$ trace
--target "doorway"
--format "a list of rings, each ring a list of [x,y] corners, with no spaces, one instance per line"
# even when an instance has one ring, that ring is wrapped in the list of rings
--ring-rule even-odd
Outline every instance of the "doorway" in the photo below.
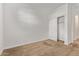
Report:
[[[61,16],[57,18],[57,41],[61,41],[59,40],[64,41],[64,21],[65,17],[63,16]]]

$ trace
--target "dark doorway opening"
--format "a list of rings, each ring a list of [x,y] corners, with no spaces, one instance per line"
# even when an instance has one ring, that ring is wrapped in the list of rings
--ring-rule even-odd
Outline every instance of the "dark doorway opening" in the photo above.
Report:
[[[65,17],[63,16],[61,16],[57,18],[57,41],[61,41],[59,40],[63,41],[65,41],[61,39],[64,39],[64,23]]]

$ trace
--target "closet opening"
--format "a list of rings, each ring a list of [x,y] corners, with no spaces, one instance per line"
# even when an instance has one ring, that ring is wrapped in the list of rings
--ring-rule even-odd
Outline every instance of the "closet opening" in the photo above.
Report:
[[[62,41],[64,44],[64,23],[65,17],[63,16],[59,16],[61,17],[57,17],[57,42],[60,41]]]

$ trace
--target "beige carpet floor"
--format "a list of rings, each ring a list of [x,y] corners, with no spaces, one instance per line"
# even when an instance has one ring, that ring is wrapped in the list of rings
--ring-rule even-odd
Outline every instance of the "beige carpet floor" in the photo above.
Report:
[[[23,45],[23,46],[15,47],[15,48],[7,49],[3,51],[2,56],[79,56],[79,45],[77,43],[79,43],[79,40],[75,41],[75,43],[74,44],[70,44],[69,46],[64,45],[64,43],[62,41],[57,42],[49,39],[48,40],[40,41],[41,42],[31,43],[31,44]],[[76,43],[77,42],[77,43]]]

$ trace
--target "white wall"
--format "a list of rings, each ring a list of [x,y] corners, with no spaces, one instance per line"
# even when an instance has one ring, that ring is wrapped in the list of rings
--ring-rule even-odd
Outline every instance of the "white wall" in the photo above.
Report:
[[[57,26],[56,28],[57,24],[56,21],[57,23],[57,17],[64,15],[65,17],[65,27],[66,31],[65,29],[65,33],[64,37],[65,35],[64,41],[65,39],[65,44],[68,44],[73,42],[73,40],[79,38],[79,4],[78,4],[72,3],[74,4],[68,4],[64,5],[57,9],[55,13],[52,15],[49,26],[49,38],[55,40],[57,39]],[[74,16],[78,16],[78,20],[74,18],[76,17]],[[75,24],[75,22],[76,22],[76,23]]]
[[[67,44],[71,42],[73,38],[74,40],[75,36],[78,36],[79,35],[78,31],[75,33],[74,21],[74,17],[75,15],[79,15],[79,4],[67,4],[63,5],[60,7],[56,9],[56,12],[55,10],[53,14],[52,9],[52,4],[50,8],[48,8],[49,6],[45,8],[44,8],[45,6],[41,8],[41,6],[38,7],[37,5],[33,5],[35,6],[31,5],[30,6],[27,4],[4,4],[4,41],[3,39],[4,43],[4,48],[12,47],[23,44],[27,44],[32,42],[39,41],[41,39],[49,37],[49,38],[50,39],[58,41],[57,40],[57,17],[64,16],[65,16],[65,25],[64,38],[65,44]],[[0,18],[2,19],[2,8],[1,3],[0,6]],[[1,34],[0,32],[1,36],[0,38],[1,38],[0,44],[2,44],[2,38],[3,40],[2,33],[2,29],[1,30],[0,28]],[[1,26],[0,24],[1,28],[2,28],[2,20],[1,20],[0,19],[1,24],[0,22]],[[48,26],[49,28],[49,36],[48,35]],[[50,23],[48,19],[48,18],[50,18]],[[28,20],[26,22],[26,19],[30,19]],[[0,45],[1,48],[3,46],[1,45]],[[49,27],[48,25],[49,22]],[[49,12],[50,10],[51,12]],[[52,12],[52,14],[50,13]],[[78,29],[79,29],[78,27],[77,31]],[[51,17],[50,15],[51,14]]]
[[[49,21],[46,17],[40,16],[44,14],[40,14],[43,10],[42,11],[40,7],[41,12],[35,9],[35,11],[32,9],[31,8],[28,4],[4,4],[5,11],[4,11],[5,13],[4,18],[5,16],[4,22],[5,24],[4,28],[5,26],[4,30],[5,28],[4,33],[4,48],[9,48],[24,44],[27,44],[33,42],[39,41],[44,39],[48,37],[48,21]],[[37,5],[36,7],[38,7]]]
[[[19,45],[31,43],[42,40],[45,38],[48,38],[48,29],[49,29],[51,25],[50,23],[49,25],[49,18],[51,17],[47,17],[50,16],[51,12],[53,13],[53,8],[55,11],[55,8],[59,7],[57,10],[56,13],[53,14],[51,18],[55,19],[57,19],[55,18],[63,15],[65,16],[65,19],[67,19],[67,12],[64,11],[67,11],[66,7],[68,6],[66,5],[60,4],[56,5],[58,4],[26,4],[18,3],[20,4],[14,3],[7,3],[5,4],[4,5],[4,44],[3,44],[5,49],[8,48],[14,47]],[[49,39],[50,38],[52,38],[56,39],[56,36],[53,35],[58,35],[55,33],[54,32],[52,37],[50,34],[53,34],[51,33],[50,32],[52,31],[50,28],[49,32]],[[65,23],[66,24],[65,27],[66,25],[65,32],[65,43],[67,40],[66,41],[67,37],[67,24]],[[50,22],[56,24],[56,20],[53,20],[51,19]],[[57,31],[56,30],[56,29],[55,27],[53,32]],[[62,5],[64,6],[58,7],[61,5]],[[53,25],[53,27],[55,26],[57,25]],[[64,21],[67,22],[67,20]]]
[[[57,38],[57,19],[55,18],[52,19],[54,20],[50,20],[49,25],[49,39],[52,39],[58,41],[56,40]]]
[[[76,18],[75,20],[75,16],[78,16],[79,17],[79,8],[79,4],[72,3],[74,4],[70,4],[68,5],[69,13],[70,24],[71,23],[70,25],[73,26],[69,28],[72,28],[70,30],[71,34],[70,32],[71,36],[70,35],[71,38],[73,43],[73,40],[79,38],[79,19],[78,17],[78,21]],[[75,24],[75,22],[76,22],[76,23]]]
[[[67,19],[68,21],[67,16],[68,18],[67,11],[67,6],[68,8],[67,4],[63,5],[61,7],[57,8],[55,12],[53,13],[55,14],[52,14],[50,19],[49,26],[49,39],[51,39],[57,41],[57,17],[64,16],[65,16],[65,20],[64,23],[65,21],[64,30],[65,28],[64,32],[64,36],[63,34],[64,38],[65,44],[68,44],[68,30],[67,25],[68,27],[67,22],[68,22]]]
[[[3,13],[2,15],[3,12],[2,7],[2,3],[0,3],[0,55],[3,49]]]

